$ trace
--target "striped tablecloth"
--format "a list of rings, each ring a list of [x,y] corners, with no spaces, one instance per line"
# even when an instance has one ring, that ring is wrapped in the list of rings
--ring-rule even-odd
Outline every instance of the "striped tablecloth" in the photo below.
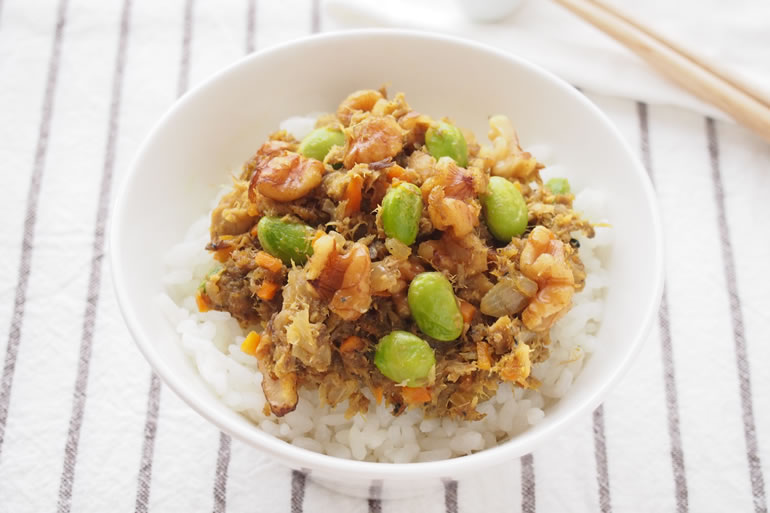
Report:
[[[304,511],[443,512],[522,511],[526,512],[767,511],[766,480],[770,474],[770,233],[767,202],[770,197],[770,147],[742,129],[685,111],[589,94],[637,150],[655,182],[664,223],[667,252],[666,290],[657,324],[636,363],[603,405],[541,450],[510,463],[509,472],[446,484],[444,492],[391,503],[339,496],[270,461],[255,450],[218,432],[163,386],[135,348],[115,303],[105,251],[112,195],[141,139],[177,96],[218,69],[248,52],[324,29],[325,21],[316,2],[153,0],[0,0],[0,219],[0,309],[2,376],[0,383],[0,512],[85,511]]]

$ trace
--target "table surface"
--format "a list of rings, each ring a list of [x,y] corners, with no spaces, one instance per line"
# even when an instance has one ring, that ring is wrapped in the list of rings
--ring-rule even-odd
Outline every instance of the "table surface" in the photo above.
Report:
[[[497,511],[768,511],[765,484],[770,472],[770,281],[767,274],[770,251],[766,207],[770,192],[770,146],[738,127],[683,110],[587,94],[613,120],[646,165],[656,186],[665,231],[666,285],[658,320],[632,369],[601,407],[535,453],[509,463],[509,472],[447,484],[444,492],[384,503],[336,495],[274,463],[255,450],[218,432],[161,384],[135,348],[114,300],[105,243],[112,197],[144,135],[180,93],[246,53],[325,29],[318,2],[150,0],[0,0],[0,189],[5,193],[2,205],[0,307],[0,358],[5,358],[0,385],[0,511],[330,511],[456,512]]]

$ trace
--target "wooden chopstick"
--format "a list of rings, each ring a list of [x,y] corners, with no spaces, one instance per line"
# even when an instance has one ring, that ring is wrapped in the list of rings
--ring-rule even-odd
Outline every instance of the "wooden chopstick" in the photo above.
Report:
[[[675,43],[625,14],[599,0],[555,0],[555,1],[626,46],[663,74],[704,101],[713,105],[731,116],[734,120],[755,132],[770,143],[770,93],[759,90],[722,70],[702,57]]]
[[[586,0],[589,2],[601,8],[646,34],[662,43],[691,61],[727,82],[735,87],[743,90],[748,94],[752,96],[758,101],[770,107],[770,90],[766,91],[762,91],[757,89],[750,84],[744,82],[731,75],[725,70],[720,68],[713,63],[708,61],[702,56],[693,53],[690,49],[683,47],[650,27],[646,26],[610,5],[601,2],[597,0]]]

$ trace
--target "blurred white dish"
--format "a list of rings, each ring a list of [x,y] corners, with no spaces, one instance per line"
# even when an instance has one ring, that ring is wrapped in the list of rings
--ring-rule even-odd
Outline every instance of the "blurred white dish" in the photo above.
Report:
[[[501,20],[512,14],[524,0],[458,0],[461,9],[468,17],[474,21],[487,23]]]

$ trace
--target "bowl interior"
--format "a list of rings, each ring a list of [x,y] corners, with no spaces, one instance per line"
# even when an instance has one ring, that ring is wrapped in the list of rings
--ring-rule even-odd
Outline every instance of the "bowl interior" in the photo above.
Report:
[[[576,415],[595,406],[628,363],[643,338],[659,300],[661,284],[661,243],[658,216],[649,182],[640,164],[605,117],[576,90],[532,65],[480,46],[449,38],[394,31],[369,31],[328,35],[300,41],[248,57],[188,94],[160,121],[139,152],[119,194],[113,219],[111,253],[118,299],[137,344],[162,378],[195,409],[225,430],[277,456],[288,464],[374,478],[389,477],[412,478],[418,466],[422,475],[449,475],[526,453]],[[150,300],[162,291],[163,254],[183,237],[188,226],[207,209],[218,190],[284,118],[316,111],[333,111],[348,92],[362,88],[377,88],[386,83],[391,94],[403,90],[413,108],[436,117],[448,116],[485,141],[488,115],[500,113],[510,116],[525,148],[540,144],[551,148],[546,163],[564,166],[575,190],[588,186],[606,192],[608,217],[613,225],[614,244],[609,265],[610,282],[599,346],[567,396],[548,410],[545,420],[505,445],[468,457],[435,464],[387,465],[346,461],[314,454],[276,440],[224,406],[205,386],[179,348],[175,333]]]

